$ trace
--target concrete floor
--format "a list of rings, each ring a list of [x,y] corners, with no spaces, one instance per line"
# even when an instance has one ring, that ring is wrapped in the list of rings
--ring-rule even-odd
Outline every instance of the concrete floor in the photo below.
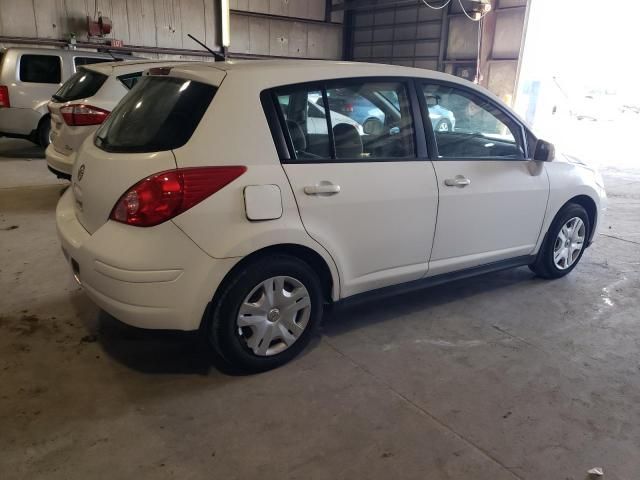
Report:
[[[9,479],[131,478],[228,479],[264,478],[333,479],[583,479],[589,467],[604,466],[606,479],[637,479],[640,472],[640,170],[605,169],[611,208],[602,234],[572,275],[552,282],[537,279],[525,268],[475,278],[341,312],[326,320],[322,334],[305,354],[284,368],[256,376],[235,376],[219,372],[197,348],[192,335],[142,332],[123,326],[94,307],[73,282],[56,240],[53,212],[65,184],[47,173],[43,159],[31,159],[40,152],[24,143],[0,139],[0,217],[0,478]]]

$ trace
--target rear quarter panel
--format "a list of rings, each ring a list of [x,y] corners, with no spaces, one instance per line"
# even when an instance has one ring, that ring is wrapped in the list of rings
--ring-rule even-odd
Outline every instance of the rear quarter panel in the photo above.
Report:
[[[245,76],[234,77],[230,72],[222,84],[190,141],[184,146],[174,151],[178,167],[212,166],[219,165],[247,165],[247,171],[240,177],[207,199],[173,220],[185,233],[209,255],[216,258],[242,257],[266,247],[281,244],[296,244],[311,248],[324,258],[334,277],[334,296],[337,296],[339,282],[335,264],[327,252],[307,234],[302,224],[295,199],[288,180],[280,163],[259,97],[260,92],[252,82],[245,82]],[[278,185],[282,196],[282,216],[278,219],[262,221],[251,221],[247,218],[244,201],[244,188],[250,185]]]

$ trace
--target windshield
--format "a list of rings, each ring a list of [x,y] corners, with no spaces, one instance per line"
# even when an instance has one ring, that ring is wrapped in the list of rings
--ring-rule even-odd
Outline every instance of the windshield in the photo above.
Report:
[[[140,80],[118,105],[97,132],[96,145],[103,150],[114,152],[150,152],[170,150],[183,146],[190,138],[215,95],[216,87],[191,80],[171,77],[160,77],[148,76]]]

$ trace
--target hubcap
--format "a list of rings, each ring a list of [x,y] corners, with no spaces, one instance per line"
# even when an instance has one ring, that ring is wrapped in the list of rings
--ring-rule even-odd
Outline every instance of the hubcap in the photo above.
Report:
[[[441,132],[447,132],[449,131],[449,127],[447,123],[448,122],[443,122],[439,124],[438,129]]]
[[[267,279],[255,287],[244,300],[240,307],[237,319],[238,335],[255,354],[261,356],[271,356],[282,352],[291,346],[302,335],[308,324],[311,311],[311,298],[306,288],[299,280],[286,276],[280,276]]]
[[[559,232],[554,244],[553,258],[555,266],[561,270],[565,270],[572,266],[578,258],[584,246],[586,229],[583,221],[578,217],[573,217],[565,223]]]

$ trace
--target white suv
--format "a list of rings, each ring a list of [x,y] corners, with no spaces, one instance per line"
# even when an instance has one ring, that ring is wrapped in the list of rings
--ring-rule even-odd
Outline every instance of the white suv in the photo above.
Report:
[[[536,138],[504,104],[486,91],[464,80],[437,72],[393,66],[315,61],[257,61],[251,62],[197,64],[175,67],[165,76],[145,76],[120,103],[94,136],[83,143],[73,170],[72,186],[58,202],[57,223],[63,249],[80,284],[100,307],[126,323],[143,328],[202,330],[219,356],[241,368],[254,371],[277,367],[302,350],[320,321],[324,306],[351,297],[402,291],[503,268],[529,265],[540,277],[557,278],[571,272],[596,234],[606,200],[601,176],[583,164],[553,152],[553,146]],[[335,90],[366,98],[384,113],[380,131],[369,135],[351,123],[335,123],[334,115],[325,115],[327,129],[308,131],[309,99],[323,97],[324,113]],[[436,101],[456,116],[456,127],[450,131],[434,131],[427,108]]]
[[[76,50],[64,50],[49,48],[33,48],[14,47],[0,50],[0,136],[28,139],[43,147],[49,145],[49,129],[50,125],[47,104],[53,93],[83,65],[112,61],[117,55]]]
[[[149,60],[139,60],[135,61],[121,61],[89,65],[82,67],[54,94],[48,104],[51,120],[50,137],[51,143],[45,151],[48,169],[60,178],[70,179],[71,173],[76,151],[85,139],[93,134],[107,117],[111,111],[141,77],[145,70],[175,66],[186,62],[161,62]]]

